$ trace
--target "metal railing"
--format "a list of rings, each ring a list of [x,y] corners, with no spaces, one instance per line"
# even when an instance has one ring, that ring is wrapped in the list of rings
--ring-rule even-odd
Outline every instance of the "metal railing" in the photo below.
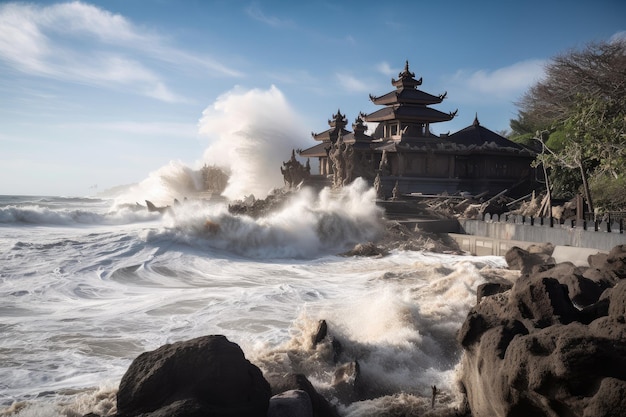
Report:
[[[538,217],[508,214],[499,215],[486,213],[482,215],[482,220],[486,222],[499,222],[543,227],[580,228],[586,231],[592,231],[610,233],[624,233],[624,227],[626,224],[626,212],[608,212],[614,214],[603,217],[606,220],[570,219],[565,220],[552,217]]]

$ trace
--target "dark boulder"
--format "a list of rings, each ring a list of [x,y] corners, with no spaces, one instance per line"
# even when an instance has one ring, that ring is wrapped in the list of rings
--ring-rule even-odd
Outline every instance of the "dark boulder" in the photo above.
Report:
[[[271,391],[259,368],[249,362],[238,345],[227,340],[225,336],[213,335],[162,346],[154,351],[144,353],[135,359],[122,379],[117,396],[117,417],[146,417],[188,417],[215,416],[266,417]]]
[[[504,280],[497,282],[490,282],[484,283],[479,285],[476,292],[477,294],[477,303],[480,303],[481,299],[484,297],[504,292],[510,290],[512,287],[512,282]]]
[[[577,267],[570,263],[564,263],[554,266],[515,262],[527,256],[522,250],[514,250],[510,265],[531,271],[514,282],[510,290],[486,287],[480,295],[479,302],[469,313],[458,335],[458,339],[464,349],[461,365],[460,383],[473,417],[554,416],[623,416],[626,405],[626,281],[620,279],[626,271],[626,247],[617,247],[604,258],[600,256],[593,258],[588,269]]]
[[[291,390],[271,397],[267,417],[313,417],[313,412],[311,400],[308,394],[302,390]]]
[[[285,375],[272,374],[267,376],[274,394],[278,394],[292,390],[300,390],[306,392],[310,398],[314,417],[338,417],[338,414],[332,405],[320,394],[316,390],[308,379],[302,374],[297,374],[292,373]]]
[[[532,253],[527,250],[514,246],[506,252],[505,257],[509,269],[516,270],[520,270],[522,274],[528,274],[532,272],[534,268],[544,267],[551,264],[551,256],[542,252],[536,253]]]
[[[591,305],[598,301],[603,291],[611,286],[607,280],[599,279],[598,280],[587,278],[585,274],[589,268],[584,268],[576,266],[572,263],[568,262],[564,262],[558,264],[554,267],[537,274],[538,277],[555,279],[560,283],[567,286],[568,295],[572,302],[581,308]]]

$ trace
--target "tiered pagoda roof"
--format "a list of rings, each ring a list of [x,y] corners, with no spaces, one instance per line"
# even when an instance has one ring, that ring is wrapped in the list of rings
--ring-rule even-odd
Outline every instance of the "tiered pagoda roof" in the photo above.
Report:
[[[352,124],[353,132],[343,136],[342,139],[344,143],[354,145],[355,148],[368,148],[369,150],[372,141],[372,137],[365,134],[367,127],[364,123],[363,117],[366,116],[362,113],[360,113],[355,120],[356,121]]]
[[[347,122],[345,116],[338,111],[329,122],[331,129],[318,134],[313,133],[312,136],[321,143],[305,150],[298,152],[301,157],[320,157],[327,156],[327,151],[334,142],[341,136],[343,142],[352,145],[356,149],[371,149],[372,137],[364,133],[367,129],[363,120],[364,114],[360,113],[352,124],[353,132],[344,129]]]
[[[384,95],[377,97],[370,95],[370,100],[377,105],[383,105],[386,107],[364,116],[364,120],[368,122],[380,122],[394,120],[410,123],[429,123],[449,121],[456,115],[456,111],[452,113],[445,113],[427,106],[441,103],[446,96],[446,93],[436,96],[429,94],[416,88],[422,84],[422,78],[415,80],[415,74],[409,70],[409,63],[406,61],[404,70],[400,73],[397,80],[392,78],[391,83],[397,89]]]
[[[322,141],[328,141],[335,142],[340,135],[344,136],[352,132],[345,129],[345,127],[348,123],[345,115],[341,114],[339,109],[336,114],[333,114],[332,119],[328,119],[328,124],[331,128],[321,133],[316,133],[312,132],[312,136],[315,140]]]

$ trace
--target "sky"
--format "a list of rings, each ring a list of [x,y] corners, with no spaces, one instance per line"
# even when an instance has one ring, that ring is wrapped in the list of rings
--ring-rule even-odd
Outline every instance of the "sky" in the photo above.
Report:
[[[497,132],[505,131],[517,114],[516,102],[526,90],[542,78],[544,66],[555,56],[595,43],[626,36],[626,2],[621,0],[571,1],[416,1],[357,1],[121,0],[65,1],[0,2],[0,195],[40,195],[89,196],[122,185],[140,183],[163,169],[197,169],[204,164],[241,164],[262,154],[276,165],[263,168],[273,179],[292,150],[316,145],[310,133],[325,131],[333,114],[339,110],[348,117],[349,127],[360,112],[369,113],[379,109],[368,98],[392,91],[391,78],[397,77],[407,61],[417,78],[423,77],[422,90],[434,95],[448,93],[444,101],[433,107],[444,112],[459,111],[452,121],[430,126],[434,134],[455,132],[471,124],[477,115],[481,125]],[[262,177],[258,172],[239,174]]]

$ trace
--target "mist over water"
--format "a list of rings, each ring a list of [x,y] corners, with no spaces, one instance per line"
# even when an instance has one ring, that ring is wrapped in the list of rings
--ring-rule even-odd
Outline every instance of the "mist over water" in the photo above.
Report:
[[[138,203],[143,204],[146,199],[158,205],[171,205],[175,199],[181,200],[188,196],[196,194],[202,190],[202,179],[199,171],[191,168],[180,161],[173,160],[168,164],[150,173],[147,178],[137,184],[128,187],[115,196],[115,206]]]

